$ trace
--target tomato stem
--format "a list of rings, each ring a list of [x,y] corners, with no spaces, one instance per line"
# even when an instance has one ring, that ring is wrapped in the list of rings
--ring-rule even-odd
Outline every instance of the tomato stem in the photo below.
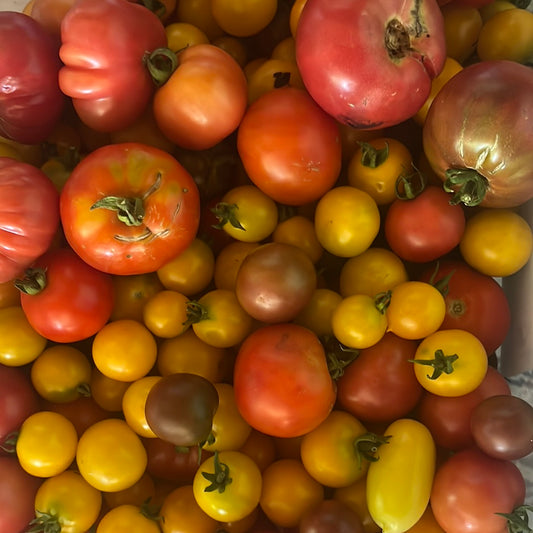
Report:
[[[387,290],[376,295],[374,301],[376,309],[383,315],[390,304],[392,294],[392,290]]]
[[[126,197],[108,196],[99,200],[92,205],[90,209],[102,208],[114,211],[117,213],[117,218],[128,226],[138,226],[142,225],[145,213],[142,199],[137,197]]]
[[[278,88],[282,88],[290,85],[291,73],[289,72],[276,72],[273,74],[274,80],[274,82],[273,87],[277,89]]]
[[[361,141],[358,143],[361,148],[361,164],[366,167],[372,168],[376,168],[384,163],[387,159],[389,155],[389,144],[387,141],[384,148],[378,149],[373,146],[369,143]]]
[[[231,204],[224,202],[218,202],[211,210],[216,217],[219,221],[219,223],[212,226],[216,229],[222,229],[224,225],[228,223],[235,228],[245,231],[245,229],[240,222],[238,218],[236,213],[239,208],[237,204]]]
[[[147,53],[144,58],[144,62],[156,86],[160,87],[165,84],[172,75],[178,66],[178,61],[177,54],[168,48],[158,48],[149,53]]]
[[[519,506],[514,509],[512,513],[495,513],[498,515],[503,517],[507,519],[508,523],[508,527],[509,533],[531,533],[533,530],[529,526],[528,511],[533,511],[533,506],[524,504]]]
[[[24,278],[14,280],[14,286],[24,294],[32,295],[36,295],[43,291],[47,284],[46,269],[42,268],[29,268],[25,271]]]
[[[327,335],[320,339],[325,349],[329,374],[334,381],[336,381],[342,377],[344,373],[344,369],[359,356],[359,350],[350,348],[341,343],[333,336]]]
[[[19,431],[13,431],[7,435],[2,444],[0,444],[0,449],[4,451],[5,453],[10,454],[16,454],[16,445],[19,435]]]
[[[184,328],[201,321],[209,318],[209,314],[207,308],[201,304],[197,301],[188,301],[186,304],[186,313],[187,319],[183,323]]]
[[[458,358],[458,354],[446,355],[441,349],[435,350],[435,358],[430,360],[422,359],[410,359],[409,362],[433,367],[433,372],[430,376],[428,373],[427,377],[432,380],[436,379],[444,373],[446,374],[450,374],[454,371],[453,364]]]
[[[167,10],[165,5],[162,1],[158,0],[141,0],[140,3],[145,7],[155,14],[160,18],[162,18],[167,14]]]
[[[219,493],[223,493],[227,485],[229,485],[232,481],[229,468],[226,464],[219,461],[218,451],[215,451],[214,456],[214,473],[202,472],[202,476],[211,483],[203,490],[206,492],[211,492],[218,491]]]
[[[29,523],[30,527],[27,531],[29,533],[61,533],[62,526],[61,525],[58,518],[55,514],[47,513],[43,513],[37,510],[36,513],[37,517]]]
[[[396,181],[395,186],[395,196],[401,200],[411,200],[417,197],[425,190],[427,183],[426,177],[413,164],[414,172],[401,174]]]
[[[475,170],[466,168],[461,169],[449,168],[445,173],[446,178],[442,186],[446,192],[454,193],[449,204],[456,205],[462,202],[465,206],[472,207],[479,205],[483,200],[488,188],[488,180]]]
[[[381,436],[371,432],[367,432],[356,438],[353,444],[358,458],[359,469],[362,469],[362,461],[366,460],[370,462],[375,462],[380,459],[376,454],[380,446],[389,442],[391,436]]]
[[[411,51],[410,38],[409,33],[403,24],[396,18],[389,21],[385,29],[385,47],[391,60],[397,60],[401,59],[407,55],[407,53]]]

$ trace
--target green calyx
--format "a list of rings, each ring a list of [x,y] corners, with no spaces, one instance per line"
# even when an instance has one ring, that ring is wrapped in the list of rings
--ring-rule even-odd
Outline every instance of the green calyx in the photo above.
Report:
[[[245,231],[245,229],[240,222],[237,215],[239,208],[237,204],[231,204],[224,202],[218,202],[211,210],[218,220],[218,224],[212,226],[216,229],[222,229],[225,225],[229,223],[233,227]]]
[[[230,472],[229,468],[226,464],[219,461],[219,456],[217,451],[214,452],[214,473],[202,472],[202,476],[211,483],[203,490],[206,492],[212,492],[217,491],[222,494],[225,490],[226,486],[233,482],[230,476]]]
[[[427,376],[430,380],[435,380],[443,374],[451,374],[454,370],[453,363],[459,358],[457,354],[445,355],[441,349],[436,350],[434,359],[429,360],[423,359],[411,359],[409,362],[433,367],[433,373]]]
[[[29,295],[36,295],[43,291],[47,284],[46,269],[44,268],[29,268],[25,271],[24,278],[14,280],[14,286],[23,293]]]
[[[375,462],[379,460],[377,453],[380,446],[389,442],[391,436],[381,436],[371,432],[367,432],[356,438],[353,445],[357,455],[359,466],[360,469],[364,460],[371,462]]]
[[[361,164],[366,167],[372,168],[376,168],[384,163],[387,159],[389,155],[389,144],[385,142],[385,147],[381,149],[377,149],[369,143],[362,141],[358,143],[361,149]]]
[[[466,168],[460,169],[451,168],[445,171],[445,180],[442,186],[446,192],[453,193],[449,204],[456,205],[461,203],[468,207],[473,207],[481,204],[488,189],[489,183],[487,179],[475,170]]]

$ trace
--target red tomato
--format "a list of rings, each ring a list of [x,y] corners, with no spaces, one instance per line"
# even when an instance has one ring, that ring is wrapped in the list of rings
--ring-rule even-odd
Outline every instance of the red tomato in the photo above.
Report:
[[[35,144],[45,141],[60,118],[63,110],[65,99],[58,85],[58,74],[61,64],[57,56],[57,48],[52,38],[39,23],[27,15],[11,11],[1,11],[0,16],[0,77],[2,84],[0,103],[0,134],[23,144]]]
[[[200,208],[198,188],[190,175],[173,156],[159,149],[139,143],[126,143],[105,146],[93,151],[77,165],[62,190],[60,201],[60,212],[66,239],[74,250],[82,259],[95,268],[113,274],[141,274],[155,271],[186,249],[195,238],[199,222]]]
[[[511,391],[505,378],[493,367],[489,366],[485,378],[478,387],[471,392],[457,397],[444,397],[425,391],[416,409],[416,417],[430,430],[437,445],[448,450],[459,450],[474,445],[474,442],[470,427],[471,414],[476,406],[487,398],[498,395],[510,395]]]
[[[155,89],[155,85],[145,64],[145,59],[153,50],[167,46],[167,39],[164,27],[157,15],[141,5],[123,0],[79,0],[68,11],[61,23],[61,45],[59,53],[64,65],[59,72],[59,84],[63,92],[72,99],[73,106],[83,123],[96,131],[117,131],[130,125],[143,113]]]
[[[306,328],[292,323],[284,323],[262,327],[250,334],[242,344],[236,357],[233,382],[237,406],[243,417],[252,427],[264,433],[277,437],[295,437],[305,434],[317,426],[327,417],[333,406],[336,395],[336,387],[329,374],[324,349],[317,336]]]
[[[435,518],[441,527],[448,533],[506,533],[508,529],[507,519],[497,513],[510,513],[518,506],[523,504],[525,496],[525,482],[518,467],[513,462],[492,458],[473,447],[456,453],[438,468],[435,475],[430,501]]]
[[[153,110],[156,121],[163,134],[177,145],[186,149],[203,150],[213,147],[237,129],[247,107],[247,83],[243,70],[231,55],[215,45],[209,44],[200,44],[183,49],[178,56],[178,66],[167,81],[157,90],[153,102]]]
[[[416,351],[417,342],[401,338],[389,332],[380,341],[369,348],[361,350],[356,359],[345,368],[344,373],[337,382],[338,388],[337,398],[339,406],[350,413],[363,422],[391,422],[408,414],[416,405],[422,394],[422,388],[415,376],[413,365],[409,360],[413,358]]]
[[[317,200],[335,184],[341,168],[341,145],[338,124],[320,108],[306,92],[300,89],[289,87],[269,90],[249,106],[238,129],[237,144],[238,152],[247,173],[252,182],[265,193],[279,203],[290,205],[303,205]]]
[[[384,128],[402,122],[416,113],[430,93],[431,81],[443,68],[446,52],[442,15],[436,2],[392,0],[349,2],[342,0],[308,0],[301,13],[296,34],[296,58],[305,86],[317,103],[340,122],[362,129]]]
[[[422,281],[430,282],[438,287],[444,295],[446,304],[446,314],[440,329],[461,329],[466,330],[473,334],[481,341],[490,356],[503,342],[506,337],[510,327],[511,316],[509,303],[505,292],[495,279],[476,271],[463,261],[450,259],[441,261],[435,266],[427,269],[421,276]]]
[[[461,206],[450,204],[450,195],[438,186],[429,186],[413,199],[396,199],[390,206],[385,216],[384,227],[386,239],[393,252],[406,261],[419,262],[427,262],[438,258],[449,252],[459,244],[465,228],[465,215]]]
[[[26,277],[15,282],[21,291],[21,305],[30,324],[40,335],[54,342],[65,343],[77,342],[96,334],[109,320],[113,307],[113,288],[111,276],[90,266],[69,248],[64,248],[49,251],[35,262],[30,269],[26,270]]]
[[[0,283],[11,281],[48,249],[59,227],[59,197],[57,191],[52,183],[42,171],[32,165],[6,157],[0,157],[0,194],[2,202],[0,209]],[[15,233],[11,228],[18,228]]]

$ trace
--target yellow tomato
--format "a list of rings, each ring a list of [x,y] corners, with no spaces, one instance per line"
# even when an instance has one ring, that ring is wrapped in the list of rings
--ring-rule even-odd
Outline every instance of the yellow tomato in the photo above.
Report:
[[[276,446],[273,437],[252,428],[252,430],[243,445],[238,449],[253,459],[260,469],[262,471],[277,458]]]
[[[69,402],[90,393],[90,383],[92,371],[92,365],[85,354],[73,346],[60,344],[46,348],[31,366],[31,380],[34,387],[41,397],[51,402],[62,403]]]
[[[214,255],[212,250],[206,242],[196,237],[192,242],[185,250],[172,260],[158,270],[157,274],[161,282],[166,289],[175,290],[189,297],[195,295],[205,289],[211,282],[214,270]]]
[[[122,400],[125,393],[130,384],[129,382],[121,381],[110,378],[100,372],[97,368],[93,367],[90,384],[91,396],[98,406],[99,406],[106,411],[115,412],[121,411],[122,407]]]
[[[308,0],[295,0],[291,8],[289,20],[291,34],[295,39],[296,35],[296,32],[300,16],[303,9],[307,1]]]
[[[208,44],[210,41],[206,34],[201,29],[194,25],[186,22],[172,22],[165,26],[165,32],[167,36],[167,47],[171,50],[175,52],[181,51],[183,49],[198,44]]]
[[[241,0],[238,2],[231,0],[211,0],[211,10],[214,18],[219,26],[228,34],[239,37],[248,37],[257,33],[266,27],[272,20],[277,10],[278,4],[277,0]]]
[[[370,247],[378,233],[380,225],[380,212],[374,199],[366,192],[351,186],[339,186],[330,190],[321,197],[316,206],[314,219],[316,235],[323,248],[335,256],[340,257],[352,257],[360,254]]]
[[[533,232],[525,219],[514,211],[506,209],[491,209],[487,208],[480,210],[467,220],[465,230],[459,245],[460,251],[465,261],[473,268],[484,274],[495,277],[504,277],[512,275],[522,268],[530,258],[533,248]]]
[[[152,296],[147,300],[143,310],[143,321],[145,326],[156,336],[162,338],[172,338],[184,332],[188,326],[185,323],[187,319],[187,305],[189,298],[180,292],[168,289],[160,291]]]
[[[216,288],[221,289],[234,290],[235,286],[237,273],[243,260],[249,253],[260,245],[260,243],[250,243],[242,241],[233,241],[224,246],[216,257],[215,262],[213,280]]]
[[[347,171],[347,178],[350,185],[366,192],[375,200],[378,205],[387,205],[396,199],[396,183],[401,176],[406,176],[414,172],[412,157],[410,152],[406,145],[397,139],[389,137],[380,137],[366,142],[362,142],[350,160]]]
[[[322,256],[324,251],[316,235],[313,221],[305,216],[299,215],[294,215],[278,223],[272,234],[272,241],[293,245],[300,248],[309,256],[313,263],[317,263]]]
[[[342,300],[342,296],[337,292],[327,288],[316,288],[309,302],[299,314],[295,317],[294,322],[310,329],[320,337],[333,335],[332,321],[333,313]]]
[[[146,419],[145,411],[146,399],[151,389],[161,378],[161,376],[146,376],[131,383],[126,390],[122,398],[122,410],[125,419],[128,424],[139,436],[147,438],[155,438],[156,436],[150,427]]]
[[[383,533],[402,533],[415,524],[423,514],[428,504],[435,470],[436,448],[430,432],[424,425],[414,419],[398,419],[388,426],[384,434],[390,437],[388,443],[379,447],[379,459],[370,464],[366,480],[367,503],[370,514],[377,525],[382,528]]]
[[[211,8],[211,0],[190,0],[186,1],[178,1],[176,8],[176,20],[189,23],[194,25],[203,31],[208,37],[211,40],[219,36],[224,34],[224,30],[219,26],[214,17]]]
[[[75,457],[78,438],[75,426],[63,415],[50,411],[39,411],[26,418],[20,429],[16,444],[16,454],[22,468],[31,475],[44,478],[55,476],[66,470],[71,464]]]
[[[296,61],[295,44],[295,40],[293,36],[288,36],[277,43],[273,49],[271,53],[271,58],[276,59],[288,60],[294,62]]]
[[[357,294],[366,294],[373,297],[380,293],[385,292],[408,280],[408,274],[404,262],[394,253],[389,249],[378,247],[371,247],[359,255],[348,259],[342,266],[339,278],[339,288],[341,295],[345,297]]]
[[[145,472],[139,480],[131,486],[121,491],[111,492],[104,492],[103,495],[104,501],[108,508],[112,508],[127,504],[140,506],[148,502],[154,501],[156,496],[156,485],[154,480],[146,470]]]
[[[0,309],[0,363],[9,366],[22,366],[32,362],[39,356],[46,346],[48,340],[36,332],[29,323],[20,305],[5,307]]]
[[[97,422],[89,427],[80,437],[76,453],[76,461],[80,473],[89,484],[99,490],[109,492],[120,491],[130,487],[138,481],[145,471],[147,464],[147,453],[139,436],[121,419],[110,418]]]
[[[457,397],[471,392],[478,387],[486,376],[488,364],[487,354],[482,343],[474,335],[467,331],[458,329],[450,329],[446,330],[440,330],[426,337],[419,345],[414,355],[415,373],[417,379],[426,390],[436,395],[448,397]]]
[[[397,285],[392,289],[389,303],[386,309],[386,315],[388,323],[388,330],[402,338],[414,340],[421,339],[435,332],[441,326],[446,314],[446,302],[441,292],[430,283],[418,281],[407,281]]]
[[[440,7],[443,15],[447,55],[462,64],[475,52],[477,40],[481,30],[483,23],[480,12],[477,8],[468,6],[456,5],[450,3]]]
[[[94,338],[92,346],[92,353],[94,364],[99,371],[108,377],[119,381],[132,382],[146,375],[155,364],[157,355],[157,343],[152,333],[141,323],[134,320],[123,319],[108,323],[98,332]]]
[[[483,22],[484,23],[491,18],[495,14],[505,10],[511,9],[515,9],[518,7],[514,4],[506,0],[493,0],[485,5],[480,7],[479,9]]]
[[[212,41],[212,44],[220,48],[232,56],[235,61],[242,67],[246,65],[248,54],[247,49],[243,43],[239,38],[228,35],[223,35],[216,38]]]
[[[160,529],[157,517],[153,518],[149,517],[140,506],[129,504],[123,504],[108,510],[101,518],[96,529],[96,533],[160,533]]]

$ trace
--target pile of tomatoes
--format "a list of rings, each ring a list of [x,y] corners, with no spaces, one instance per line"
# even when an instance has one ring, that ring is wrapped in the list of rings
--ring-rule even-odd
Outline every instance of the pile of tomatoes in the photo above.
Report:
[[[395,0],[155,0],[30,0],[22,13],[0,13],[0,533],[330,533],[498,533],[528,531],[525,479],[515,462],[533,452],[533,407],[512,394],[496,355],[516,317],[498,280],[524,269],[533,251],[533,231],[520,210],[533,196],[533,70],[533,14],[522,5],[501,0],[399,1]]]

